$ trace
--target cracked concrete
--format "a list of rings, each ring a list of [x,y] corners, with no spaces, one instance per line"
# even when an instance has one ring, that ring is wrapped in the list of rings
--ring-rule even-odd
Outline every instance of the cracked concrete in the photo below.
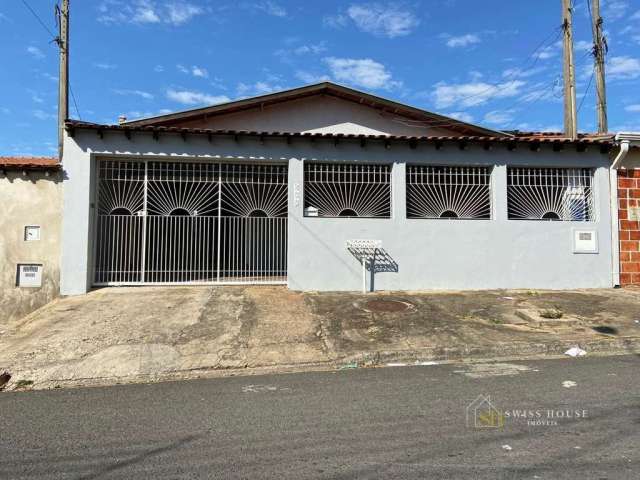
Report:
[[[32,380],[35,388],[49,388],[60,385],[146,381],[184,375],[198,375],[219,371],[237,372],[263,368],[333,367],[352,362],[363,365],[372,365],[397,360],[465,360],[485,358],[514,358],[544,354],[561,354],[567,346],[579,345],[591,352],[619,353],[640,351],[640,290],[594,290],[563,292],[523,291],[380,293],[364,295],[353,293],[299,293],[280,287],[233,286],[229,287],[114,288],[97,290],[87,295],[57,300],[21,320],[5,324],[0,339],[0,370],[6,369],[14,375],[10,387],[20,380]],[[546,328],[524,322],[515,313],[523,309],[537,311],[549,308],[559,309],[575,321]],[[407,310],[394,311],[389,300],[411,304]]]

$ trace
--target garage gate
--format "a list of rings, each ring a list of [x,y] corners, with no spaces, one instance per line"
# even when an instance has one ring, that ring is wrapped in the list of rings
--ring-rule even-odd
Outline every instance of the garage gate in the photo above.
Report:
[[[98,164],[96,233],[94,253],[94,285],[179,284],[231,284],[235,283],[268,284],[287,283],[287,166],[281,165],[115,160],[100,160]]]

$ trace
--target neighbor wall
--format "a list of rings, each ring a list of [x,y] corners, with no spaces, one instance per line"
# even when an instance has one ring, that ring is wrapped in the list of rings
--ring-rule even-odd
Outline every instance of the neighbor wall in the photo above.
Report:
[[[59,293],[61,213],[62,183],[59,171],[53,171],[48,174],[43,171],[18,171],[6,170],[3,175],[0,171],[0,203],[3,209],[0,218],[0,325],[22,317],[53,300]],[[42,265],[42,287],[17,287],[17,266],[22,263]],[[27,225],[40,227],[40,240],[25,241],[25,229]]]
[[[618,170],[619,222],[620,252],[620,282],[621,286],[640,285],[640,151],[634,150],[629,154],[627,162],[629,168]]]

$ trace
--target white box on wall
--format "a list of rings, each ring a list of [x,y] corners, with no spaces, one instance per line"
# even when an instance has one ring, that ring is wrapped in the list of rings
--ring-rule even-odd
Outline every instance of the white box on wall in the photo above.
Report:
[[[598,253],[598,240],[597,231],[593,230],[580,229],[576,229],[573,233],[574,234],[573,243],[573,253],[589,253],[593,254]]]
[[[36,225],[28,225],[24,227],[24,240],[27,241],[36,241],[40,240],[40,233],[41,231],[40,226]]]
[[[18,264],[18,273],[17,286],[19,287],[36,288],[42,286],[42,274],[43,266],[40,264]]]

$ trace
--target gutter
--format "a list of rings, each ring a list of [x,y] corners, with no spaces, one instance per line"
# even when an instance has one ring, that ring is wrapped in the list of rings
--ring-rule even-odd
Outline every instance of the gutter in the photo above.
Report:
[[[619,143],[620,149],[610,168],[610,173],[609,177],[610,181],[611,219],[612,257],[612,269],[613,283],[614,287],[620,287],[620,253],[619,224],[619,219],[618,176],[618,170],[624,161],[628,154],[632,145],[640,145],[640,133],[623,132],[615,135],[615,141]]]

